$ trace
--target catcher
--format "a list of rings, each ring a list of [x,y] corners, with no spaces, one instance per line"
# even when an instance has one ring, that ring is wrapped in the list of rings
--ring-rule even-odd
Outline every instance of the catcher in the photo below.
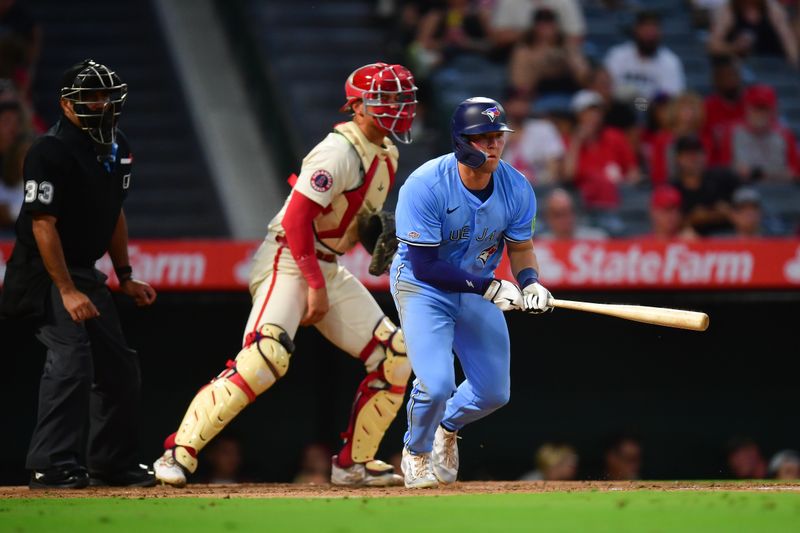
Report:
[[[412,74],[404,66],[375,63],[356,69],[345,82],[346,102],[340,111],[353,113],[353,120],[339,124],[303,160],[300,175],[288,178],[293,189],[280,212],[270,222],[266,238],[254,256],[249,284],[253,305],[244,333],[243,347],[228,367],[195,395],[176,433],[166,438],[164,454],[153,463],[157,480],[178,487],[186,484],[186,474],[196,471],[198,452],[243,409],[287,372],[293,348],[292,340],[299,325],[313,325],[337,347],[362,360],[368,373],[357,390],[342,450],[332,458],[331,482],[336,485],[359,486],[385,486],[403,483],[388,463],[373,459],[381,440],[402,404],[411,370],[402,333],[385,315],[365,287],[351,273],[337,263],[337,258],[362,241],[373,256],[369,271],[376,276],[387,271],[397,245],[392,215],[380,211],[394,181],[399,152],[387,135],[403,143],[411,143],[410,131],[416,108],[416,88]]]

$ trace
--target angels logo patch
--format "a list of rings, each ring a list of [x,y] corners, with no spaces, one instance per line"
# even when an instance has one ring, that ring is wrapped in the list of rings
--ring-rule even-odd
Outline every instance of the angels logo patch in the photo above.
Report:
[[[318,192],[326,192],[331,189],[333,183],[333,179],[330,173],[326,170],[320,169],[313,173],[310,178],[310,182],[313,189]]]
[[[489,259],[498,249],[497,243],[488,248],[484,249],[479,255],[477,259],[485,266]]]

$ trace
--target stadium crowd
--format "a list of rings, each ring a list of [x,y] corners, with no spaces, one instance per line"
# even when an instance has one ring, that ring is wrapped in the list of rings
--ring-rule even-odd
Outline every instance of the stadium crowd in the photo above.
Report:
[[[41,41],[41,28],[23,2],[4,0],[0,2],[0,237],[13,238],[13,225],[21,208],[24,192],[23,187],[22,166],[26,152],[34,137],[46,131],[46,126],[33,108],[31,92]]]
[[[645,462],[646,455],[643,442],[636,433],[626,431],[609,435],[598,456],[582,461],[575,445],[563,442],[544,442],[537,447],[532,455],[532,469],[519,474],[518,479],[525,481],[559,481],[592,480],[627,481],[649,479]],[[800,452],[792,449],[781,449],[768,456],[758,443],[748,436],[733,436],[720,447],[720,462],[712,477],[719,479],[759,479],[800,480]],[[257,476],[243,477],[243,471],[253,472],[253,467],[246,467],[246,455],[237,436],[224,434],[206,454],[206,465],[196,474],[196,481],[206,483],[229,483],[271,481]],[[292,482],[304,484],[326,484],[330,478],[330,451],[327,445],[314,441],[301,450]],[[390,455],[389,461],[400,471],[401,452]],[[490,474],[484,473],[477,476],[481,481],[493,478]]]
[[[787,218],[765,196],[792,194],[800,200],[800,188],[784,186],[800,183],[800,155],[794,131],[786,124],[776,89],[755,79],[745,62],[757,57],[780,57],[788,70],[800,67],[800,11],[797,0],[684,0],[692,14],[695,33],[707,49],[711,90],[704,95],[688,86],[681,57],[662,43],[662,16],[647,2],[632,0],[396,0],[378,3],[398,21],[389,33],[402,59],[411,65],[420,86],[419,127],[436,130],[436,80],[462,70],[461,76],[474,76],[481,65],[503,68],[505,78],[500,95],[516,131],[509,139],[504,158],[522,171],[536,188],[541,207],[538,237],[556,239],[644,236],[662,239],[696,239],[708,236],[784,236],[800,234],[800,214]],[[41,41],[41,28],[21,1],[0,1],[0,237],[10,238],[23,195],[22,164],[28,145],[47,128],[33,108],[31,93]],[[634,13],[629,37],[603,51],[589,39],[583,6],[590,4],[612,11]],[[639,220],[627,219],[621,212],[639,212]],[[465,57],[474,71],[464,73],[462,67]]]
[[[703,94],[688,85],[682,58],[662,42],[662,16],[652,2],[610,0],[409,0],[394,3],[402,22],[395,32],[395,44],[420,79],[422,103],[437,101],[436,87],[451,87],[500,66],[506,74],[499,92],[516,131],[509,140],[504,158],[524,173],[535,187],[546,214],[539,234],[553,238],[643,236],[670,239],[694,239],[710,236],[785,236],[800,233],[795,217],[786,220],[765,201],[761,189],[799,196],[800,168],[797,139],[784,118],[776,89],[755,79],[746,62],[764,57],[780,57],[786,70],[798,69],[798,2],[773,0],[684,0],[692,14],[693,34],[707,49],[711,90]],[[603,51],[587,37],[587,23],[582,6],[591,3],[613,11],[625,10],[633,14],[629,37]],[[649,212],[649,224],[631,224],[619,212],[626,202]],[[440,127],[429,104],[423,111],[428,129]]]

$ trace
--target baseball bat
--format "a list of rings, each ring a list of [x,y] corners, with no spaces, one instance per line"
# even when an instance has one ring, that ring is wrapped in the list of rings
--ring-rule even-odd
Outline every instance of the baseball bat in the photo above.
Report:
[[[594,313],[645,323],[683,329],[698,331],[705,331],[709,325],[709,318],[706,313],[676,309],[656,307],[633,305],[593,303],[587,302],[555,299],[551,298],[550,303],[553,307],[569,309]]]

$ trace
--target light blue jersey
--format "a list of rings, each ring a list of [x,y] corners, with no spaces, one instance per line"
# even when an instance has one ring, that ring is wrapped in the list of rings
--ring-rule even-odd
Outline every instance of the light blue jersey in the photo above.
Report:
[[[527,179],[503,160],[493,174],[493,192],[486,201],[482,202],[464,186],[459,175],[456,157],[451,153],[429,161],[414,171],[400,189],[396,213],[396,233],[400,243],[395,261],[399,279],[435,289],[415,279],[408,255],[408,244],[422,246],[438,246],[440,258],[476,276],[492,277],[504,251],[504,241],[523,242],[531,239],[536,208],[536,198]]]
[[[449,430],[459,430],[466,425],[487,415],[508,402],[510,395],[510,343],[504,314],[493,303],[474,293],[443,291],[415,278],[409,256],[409,246],[439,246],[439,258],[479,277],[492,277],[503,253],[504,241],[522,242],[531,240],[537,203],[532,188],[523,175],[502,160],[493,174],[493,191],[484,203],[467,189],[461,181],[455,156],[448,154],[425,163],[412,174],[400,189],[396,213],[397,236],[401,242],[390,273],[391,291],[398,310],[409,357],[416,378],[407,407],[408,425],[403,444],[414,454],[431,452],[436,429],[440,424]],[[459,357],[466,379],[456,387],[453,352]]]

